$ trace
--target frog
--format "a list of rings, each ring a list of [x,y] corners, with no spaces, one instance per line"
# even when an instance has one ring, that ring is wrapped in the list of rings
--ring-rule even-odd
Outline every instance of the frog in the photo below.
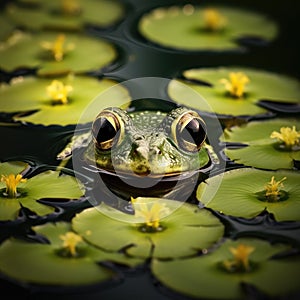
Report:
[[[156,110],[148,110],[130,111],[115,107],[109,107],[102,110],[93,121],[88,132],[74,136],[69,144],[58,154],[57,158],[63,160],[72,155],[75,149],[84,148],[81,160],[108,177],[107,184],[115,193],[125,198],[142,195],[151,196],[168,196],[173,188],[178,192],[178,183],[181,179],[190,180],[191,176],[201,171],[207,171],[218,160],[212,148],[207,142],[207,127],[205,122],[197,112],[184,106],[179,106],[167,112]]]

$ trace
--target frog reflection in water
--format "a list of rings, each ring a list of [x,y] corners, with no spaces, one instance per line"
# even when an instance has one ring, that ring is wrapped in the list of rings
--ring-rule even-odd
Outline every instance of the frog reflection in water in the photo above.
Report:
[[[213,154],[210,147],[205,143],[206,137],[206,125],[196,111],[183,107],[179,107],[168,113],[157,111],[145,111],[127,112],[119,108],[113,107],[102,110],[93,122],[91,132],[84,135],[75,137],[59,156],[60,159],[64,158],[75,148],[85,147],[83,160],[108,174],[113,174],[112,180],[108,180],[108,185],[114,185],[113,181],[118,177],[134,178],[134,180],[165,179],[170,182],[170,178],[174,178],[186,173],[191,173],[210,166]],[[153,188],[136,191],[133,187],[128,189],[128,196],[146,195],[151,196],[161,196],[168,192],[168,187],[164,184]],[[122,189],[122,184],[116,183],[114,189]]]

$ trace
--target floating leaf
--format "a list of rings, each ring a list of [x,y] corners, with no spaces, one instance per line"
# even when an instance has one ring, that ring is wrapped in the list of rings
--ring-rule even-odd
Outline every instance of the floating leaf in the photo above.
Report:
[[[43,198],[54,198],[77,199],[82,196],[82,192],[78,185],[76,179],[68,175],[59,175],[59,172],[55,171],[46,171],[26,180],[26,182],[20,183],[17,187],[17,191],[18,195],[16,197],[12,198],[6,195],[6,185],[4,181],[0,181],[0,221],[13,220],[17,218],[21,206],[29,209],[40,216],[44,216],[53,213],[55,209],[51,207],[42,204],[36,201]],[[7,176],[11,174],[17,175],[23,171],[24,167],[21,165],[12,164],[11,162],[6,162],[1,164],[0,165],[0,175]]]
[[[275,38],[278,30],[276,24],[265,16],[254,12],[222,6],[199,7],[188,4],[182,7],[175,6],[163,8],[157,8],[144,15],[141,19],[138,25],[140,33],[148,40],[160,46],[188,51],[229,51],[243,49],[238,41],[239,39],[254,38],[262,41],[269,42]],[[207,9],[213,9],[224,21],[224,27],[219,30],[213,30],[207,29],[206,25],[205,16]]]
[[[267,242],[256,239],[245,238],[234,241],[228,240],[213,252],[197,257],[179,260],[163,261],[156,259],[152,260],[151,269],[154,275],[162,284],[175,291],[191,297],[206,299],[244,299],[245,295],[242,290],[241,283],[246,283],[251,284],[267,295],[274,296],[281,296],[289,293],[298,291],[299,287],[299,283],[298,279],[300,275],[299,265],[300,261],[299,258],[292,259],[271,259],[272,256],[288,248],[287,246],[281,244],[271,245]],[[232,259],[232,254],[229,248],[236,248],[242,244],[255,249],[249,256],[250,264],[250,270],[246,272],[228,272],[222,265],[223,262]]]
[[[67,253],[63,246],[63,238],[70,230],[70,223],[58,222],[56,224],[48,223],[44,225],[33,227],[34,231],[44,236],[49,240],[50,244],[30,243],[16,239],[10,239],[5,241],[0,247],[0,271],[7,276],[12,279],[27,283],[52,285],[59,286],[79,286],[95,284],[116,278],[116,273],[109,269],[97,263],[102,262],[111,261],[129,266],[137,266],[142,261],[127,257],[123,254],[117,253],[108,253],[94,247],[79,238],[79,242],[76,246],[76,255],[72,256]]]
[[[49,32],[45,33],[38,33],[30,35],[25,33],[20,36],[15,43],[12,43],[0,49],[0,68],[10,71],[20,67],[31,68],[38,68],[38,74],[55,76],[72,72],[79,73],[98,70],[112,63],[117,58],[117,52],[114,46],[110,43],[99,38],[95,38],[80,34],[68,33],[54,33]],[[57,61],[51,51],[46,49],[54,45],[60,36],[65,36],[60,45],[63,49],[63,59]]]
[[[267,169],[282,169],[280,168],[291,169],[294,167],[294,161],[300,161],[300,147],[289,148],[281,147],[280,143],[275,139],[270,137],[273,131],[279,132],[282,127],[291,127],[295,126],[298,131],[300,130],[300,124],[299,120],[293,119],[273,119],[275,120],[259,121],[253,121],[239,127],[233,127],[229,130],[225,130],[223,141],[229,142],[225,150],[225,154],[233,161],[249,166]],[[231,149],[231,143],[241,143],[241,148],[236,145]]]
[[[0,16],[0,42],[6,41],[13,32],[15,26],[5,15],[1,13]],[[1,45],[0,43],[0,47],[1,49]]]
[[[111,251],[117,251],[124,247],[128,247],[126,251],[129,255],[136,257],[159,257],[164,258],[185,256],[195,254],[200,249],[207,248],[222,237],[224,229],[221,223],[211,213],[204,209],[200,210],[195,206],[185,203],[180,206],[180,202],[158,198],[137,198],[140,200],[163,204],[172,212],[161,219],[161,226],[160,230],[145,230],[144,224],[138,216],[125,214],[108,207],[103,203],[98,207],[91,208],[84,211],[79,214],[72,220],[73,228],[76,232],[83,236],[87,241],[98,247]],[[88,236],[85,232],[89,232]]]
[[[100,111],[108,106],[121,106],[130,102],[129,95],[127,89],[116,82],[112,80],[106,79],[99,80],[95,78],[82,76],[67,76],[69,77],[58,78],[63,84],[71,86],[72,90],[69,94],[69,101],[65,104],[58,104],[53,101],[47,92],[47,87],[52,83],[52,79],[45,79],[33,77],[25,77],[21,80],[16,80],[13,84],[0,86],[0,111],[9,113],[14,112],[26,112],[34,110],[39,110],[35,113],[30,115],[22,114],[15,116],[15,119],[36,124],[40,124],[47,125],[56,124],[60,125],[77,124],[80,119],[81,124],[93,121],[96,116]],[[89,110],[89,113],[82,114],[86,107],[98,96],[105,91],[98,101],[94,101],[97,106],[94,110]]]
[[[277,221],[300,221],[300,187],[299,185],[300,173],[292,171],[270,171],[258,170],[250,168],[243,168],[226,172],[223,174],[212,177],[206,180],[206,183],[202,183],[198,186],[197,193],[197,199],[207,207],[221,212],[228,215],[247,218],[252,218],[258,215],[265,210],[274,215]],[[266,191],[265,187],[271,180],[273,175],[277,182],[286,177],[281,188],[281,195],[277,201],[270,201],[266,196]],[[219,176],[224,176],[220,184]]]
[[[97,0],[99,1],[89,0],[82,1],[78,0],[64,1],[59,0],[49,1],[43,1],[38,0],[34,1],[19,1],[22,5],[14,4],[10,4],[6,10],[6,14],[18,25],[32,30],[49,29],[80,30],[86,25],[92,25],[102,27],[108,27],[113,25],[117,22],[121,20],[124,15],[125,11],[124,5],[118,1],[106,0]]]
[[[300,83],[295,79],[290,77],[261,70],[242,67],[222,67],[218,68],[189,69],[183,72],[183,76],[191,82],[176,80],[172,80],[169,85],[168,90],[169,96],[175,101],[180,104],[184,104],[202,111],[206,111],[222,115],[239,116],[249,116],[262,114],[266,114],[267,110],[257,105],[258,100],[268,100],[277,101],[280,103],[299,103]],[[243,73],[249,78],[249,82],[245,87],[245,94],[240,98],[232,97],[227,91],[221,80],[227,79],[230,73]],[[200,96],[208,103],[208,107],[204,106],[199,100]],[[206,85],[196,82],[206,82]]]

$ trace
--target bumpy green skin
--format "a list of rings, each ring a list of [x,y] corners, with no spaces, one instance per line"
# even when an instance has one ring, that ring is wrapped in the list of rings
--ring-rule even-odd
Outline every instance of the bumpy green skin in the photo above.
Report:
[[[85,159],[90,162],[95,163],[97,167],[104,170],[127,174],[147,175],[151,177],[160,176],[168,176],[177,175],[183,172],[201,169],[209,163],[210,158],[206,149],[205,144],[197,153],[191,153],[183,150],[178,147],[172,138],[171,129],[171,123],[181,111],[176,111],[168,115],[159,111],[146,111],[127,113],[121,116],[124,123],[124,131],[120,143],[110,151],[102,151],[98,149],[93,141],[89,144],[85,153]]]

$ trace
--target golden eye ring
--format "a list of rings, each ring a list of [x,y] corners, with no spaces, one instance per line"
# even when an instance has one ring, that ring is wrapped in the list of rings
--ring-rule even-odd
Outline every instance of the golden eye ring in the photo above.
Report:
[[[99,150],[106,151],[111,149],[118,144],[121,138],[122,134],[123,122],[120,117],[114,112],[107,109],[99,113],[92,125],[92,133],[94,142],[96,146]]]
[[[201,147],[206,139],[207,131],[206,125],[204,121],[196,112],[190,111],[186,111],[174,120],[171,127],[173,138],[178,147],[183,150],[189,152],[197,152]]]

